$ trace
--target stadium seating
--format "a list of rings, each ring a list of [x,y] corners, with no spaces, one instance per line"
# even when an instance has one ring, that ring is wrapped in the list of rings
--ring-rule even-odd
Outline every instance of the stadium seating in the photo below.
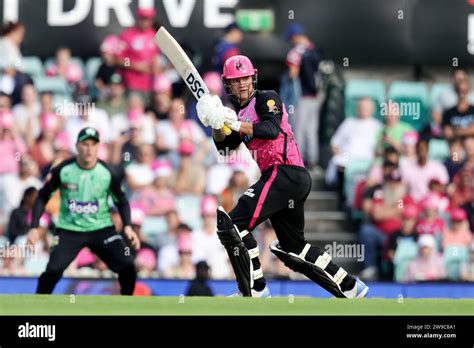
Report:
[[[141,230],[141,234],[146,242],[150,244],[155,247],[157,246],[157,241],[159,236],[166,233],[168,228],[168,225],[165,217],[150,216],[146,216],[142,223]]]
[[[52,65],[54,64],[56,58],[54,56],[46,59],[44,63],[44,67],[45,71]],[[83,60],[79,57],[72,57],[71,60],[77,64],[81,69],[83,72],[84,70],[84,64]]]
[[[433,160],[444,161],[446,158],[450,156],[449,147],[448,143],[446,140],[442,139],[430,139],[429,144],[429,158]]]
[[[87,61],[85,65],[85,77],[87,82],[89,86],[92,90],[91,90],[95,95],[95,79],[97,72],[99,68],[102,63],[102,61],[100,57],[92,57],[87,60]]]
[[[435,83],[431,86],[430,95],[430,105],[432,106],[437,102],[435,101],[439,98],[440,94],[447,90],[449,90],[453,87],[450,84],[446,83]]]
[[[35,56],[26,56],[24,57],[23,58],[23,63],[22,70],[23,72],[28,74],[32,77],[39,77],[44,75],[44,72],[43,65],[39,57]]]
[[[418,252],[418,248],[417,243],[410,239],[402,239],[399,243],[395,252],[394,259],[394,280],[398,282],[402,281],[403,279],[409,264],[412,260],[416,258]]]
[[[357,101],[362,97],[369,97],[374,100],[377,107],[376,109],[375,116],[380,119],[381,118],[380,111],[380,105],[385,99],[385,87],[384,83],[380,80],[351,80],[347,82],[345,93],[345,113],[346,117],[355,117],[357,113]]]
[[[39,93],[49,91],[56,95],[69,96],[70,92],[69,91],[67,82],[63,78],[59,77],[52,77],[38,76],[33,78],[35,85]]]
[[[191,195],[181,195],[176,197],[176,204],[178,216],[180,220],[184,223],[188,224],[192,229],[198,229],[202,227],[201,206],[201,199],[199,196]]]
[[[344,191],[347,199],[346,204],[351,207],[353,206],[355,191],[356,186],[360,180],[366,178],[372,164],[372,160],[358,160],[356,161],[350,161],[348,162],[344,172]]]
[[[424,128],[430,119],[429,114],[429,106],[428,89],[426,84],[422,82],[399,81],[395,81],[391,83],[388,93],[388,100],[399,103],[401,114],[401,121],[411,124],[415,129],[419,131]],[[404,105],[408,106],[411,109],[415,105],[419,105],[419,117],[413,117],[413,115],[404,115],[403,109]],[[402,103],[410,103],[408,104],[400,104]],[[413,113],[415,110],[411,110]]]
[[[460,279],[460,265],[464,262],[468,261],[469,257],[469,252],[467,247],[461,246],[450,246],[444,250],[444,256],[445,264],[448,276],[449,279],[456,281]]]

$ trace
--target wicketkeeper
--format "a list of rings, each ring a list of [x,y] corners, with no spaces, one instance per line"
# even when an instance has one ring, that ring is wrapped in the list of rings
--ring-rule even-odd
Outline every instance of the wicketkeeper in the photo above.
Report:
[[[77,156],[61,163],[52,169],[43,188],[39,192],[38,197],[33,207],[31,227],[28,236],[29,244],[35,244],[40,237],[37,227],[45,206],[51,196],[56,190],[60,190],[61,198],[59,217],[55,232],[55,238],[46,270],[39,278],[37,289],[38,294],[51,294],[64,271],[75,258],[82,248],[88,247],[104,261],[111,270],[117,273],[122,295],[133,295],[136,279],[136,271],[129,247],[125,244],[122,235],[116,233],[110,214],[108,200],[110,196],[118,208],[124,227],[124,234],[130,241],[134,248],[139,249],[141,241],[131,227],[130,206],[125,194],[121,188],[120,179],[112,168],[97,158],[99,146],[99,133],[94,129],[89,127],[81,130],[78,136],[76,146],[78,152]]]
[[[251,232],[261,223],[270,218],[278,239],[271,243],[270,250],[289,268],[305,275],[335,296],[343,298],[360,298],[366,295],[368,288],[362,281],[351,276],[342,268],[331,261],[331,255],[306,242],[304,235],[304,203],[311,190],[311,176],[305,168],[288,121],[288,115],[278,94],[270,90],[257,90],[257,71],[248,57],[240,55],[229,58],[225,63],[222,77],[226,91],[234,101],[238,112],[223,106],[219,97],[207,95],[201,98],[197,105],[197,112],[204,125],[213,127],[213,139],[218,150],[225,155],[236,149],[243,142],[251,152],[261,171],[261,178],[242,195],[234,209],[228,214],[219,206],[217,221],[217,232],[221,242],[227,251],[237,279],[240,295],[256,297],[271,297],[262,272],[257,244]],[[227,137],[222,129],[224,124],[233,130]]]

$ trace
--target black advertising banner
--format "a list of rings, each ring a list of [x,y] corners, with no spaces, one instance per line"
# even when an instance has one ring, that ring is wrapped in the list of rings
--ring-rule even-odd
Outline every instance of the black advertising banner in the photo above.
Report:
[[[274,18],[273,31],[261,33],[248,33],[242,46],[243,52],[251,55],[259,62],[271,63],[283,60],[288,48],[282,36],[289,23],[299,22],[305,25],[308,35],[324,51],[326,56],[336,61],[348,58],[352,66],[425,64],[430,65],[451,65],[452,59],[457,58],[460,64],[474,65],[474,0],[466,0],[296,0],[126,0],[0,0],[0,17],[2,21],[19,20],[26,24],[27,34],[22,49],[24,55],[37,55],[43,58],[53,55],[57,46],[66,45],[72,49],[74,55],[85,58],[97,55],[100,42],[108,34],[119,34],[124,28],[135,24],[135,11],[138,5],[153,5],[157,11],[157,21],[167,27],[171,33],[199,52],[208,52],[214,41],[221,33],[221,28],[233,21],[237,12],[243,9],[267,9]]]
[[[472,317],[464,316],[431,317],[409,316],[348,316],[344,317],[332,316],[149,316],[70,316],[12,317],[0,316],[0,324],[2,328],[1,347],[76,347],[116,346],[139,347],[148,344],[152,347],[194,347],[199,345],[225,347],[241,345],[250,346],[284,346],[292,347],[306,343],[311,347],[365,347],[369,346],[384,347],[417,346],[436,347],[472,347],[472,336],[470,332],[473,322]],[[256,329],[262,334],[251,334],[250,330],[233,336],[224,334],[237,327]],[[437,328],[434,333],[433,327]]]

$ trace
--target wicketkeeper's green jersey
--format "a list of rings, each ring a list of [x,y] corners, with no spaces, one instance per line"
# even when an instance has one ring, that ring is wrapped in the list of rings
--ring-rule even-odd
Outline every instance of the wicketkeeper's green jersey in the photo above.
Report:
[[[128,201],[121,187],[119,178],[111,168],[104,162],[99,160],[92,169],[84,169],[79,166],[75,158],[63,162],[51,170],[49,179],[41,190],[33,209],[32,220],[32,227],[38,227],[39,219],[44,210],[44,206],[54,192],[59,189],[61,198],[59,218],[56,227],[77,232],[89,232],[113,226],[109,209],[108,200],[111,196],[118,209],[125,225],[130,225],[130,210]]]

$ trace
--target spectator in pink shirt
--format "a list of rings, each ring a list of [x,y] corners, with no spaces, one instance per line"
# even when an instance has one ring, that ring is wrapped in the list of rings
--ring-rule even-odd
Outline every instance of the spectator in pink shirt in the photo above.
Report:
[[[416,145],[419,140],[419,134],[415,131],[409,131],[404,134],[402,138],[401,148],[401,152],[400,165],[401,167],[406,162],[416,162],[417,158]]]
[[[23,88],[21,93],[22,101],[13,107],[12,111],[15,118],[15,123],[19,133],[25,141],[29,149],[33,145],[34,141],[39,135],[40,131],[39,116],[41,107],[37,92],[33,84],[26,84]]]
[[[400,169],[403,181],[406,183],[411,197],[418,202],[425,198],[429,191],[429,184],[432,179],[437,179],[441,184],[446,185],[449,181],[449,177],[446,169],[440,162],[428,159],[428,140],[424,139],[420,139],[417,144],[416,151],[417,149],[417,161],[401,163]]]
[[[170,179],[173,173],[172,165],[167,161],[158,161],[153,162],[152,167],[154,171],[155,178],[153,184],[143,189],[138,196],[137,200],[144,210],[146,215],[155,216],[164,216],[167,212],[175,210],[175,196],[170,187]]]
[[[115,63],[120,47],[120,40],[118,36],[112,35],[108,35],[101,44],[100,49],[101,53],[102,63],[99,68],[95,77],[95,86],[98,94],[97,98],[102,101],[108,99],[110,94],[110,85],[112,81],[112,77],[116,72],[116,68]]]
[[[193,145],[194,151],[190,154],[194,163],[201,163],[205,158],[209,150],[209,143],[207,138],[201,127],[194,120],[186,119],[187,112],[183,98],[174,98],[172,102],[169,113],[169,120],[164,120],[157,123],[156,130],[156,148],[162,153],[168,152],[174,168],[179,167],[181,158],[179,157],[180,151],[187,147],[189,150]]]
[[[377,161],[371,168],[368,175],[367,183],[367,187],[382,183],[384,175],[383,170],[383,162],[388,161],[394,163],[398,166],[400,159],[400,155],[396,148],[392,146],[387,146],[389,147],[384,148],[383,157],[381,161]]]
[[[83,78],[83,72],[80,66],[77,65],[71,58],[71,50],[66,47],[59,47],[56,52],[56,59],[55,63],[48,68],[46,72],[47,76],[59,76],[64,78],[69,84],[73,84],[82,80]]]
[[[165,74],[161,74],[154,77],[153,87],[153,91],[150,105],[146,108],[146,112],[154,116],[158,120],[164,120],[168,119],[168,114],[171,106],[172,98],[172,82]]]
[[[2,159],[0,162],[0,229],[5,226],[7,217],[10,213],[18,204],[16,194],[11,188],[15,186],[18,180],[19,170],[19,162],[23,154],[26,154],[26,147],[21,137],[19,137],[15,128],[13,115],[10,110],[10,97],[0,94],[0,152]]]
[[[38,165],[41,171],[53,161],[55,155],[54,150],[54,144],[56,136],[58,132],[59,127],[59,123],[58,116],[53,113],[48,112],[44,113],[40,116],[40,124],[41,132],[39,136],[36,140],[30,152],[31,157]]]
[[[433,281],[441,280],[447,277],[447,273],[442,256],[437,252],[436,241],[433,236],[426,234],[418,239],[419,254],[416,259],[410,262],[404,277],[404,282]]]
[[[430,193],[421,203],[424,209],[424,217],[421,219],[416,227],[418,234],[422,235],[427,233],[436,237],[440,237],[445,228],[445,224],[443,219],[439,216],[438,212],[438,208],[441,202],[441,198],[435,193]]]
[[[126,167],[125,171],[126,175],[126,181],[130,190],[136,193],[138,193],[153,183],[155,176],[154,171],[153,173],[152,165],[156,158],[155,150],[152,145],[144,144],[139,147],[137,159]]]
[[[468,247],[470,243],[472,238],[472,234],[469,228],[467,221],[467,214],[463,209],[459,208],[455,208],[450,212],[451,223],[450,228],[445,230],[443,234],[443,240],[442,244],[444,249],[453,246],[457,246]]]
[[[152,89],[153,75],[159,73],[159,66],[157,58],[160,52],[158,47],[153,40],[155,33],[154,26],[155,10],[151,8],[138,8],[137,13],[138,21],[136,26],[125,30],[120,36],[121,46],[117,61],[118,66],[123,69],[123,76],[125,85],[127,89],[148,95]]]
[[[0,162],[0,175],[10,173],[17,175],[19,172],[19,162],[21,155],[26,152],[26,147],[22,139],[19,135],[16,128],[13,114],[8,107],[10,98],[4,95],[0,95],[0,152],[2,159]],[[7,107],[3,107],[4,104]]]

